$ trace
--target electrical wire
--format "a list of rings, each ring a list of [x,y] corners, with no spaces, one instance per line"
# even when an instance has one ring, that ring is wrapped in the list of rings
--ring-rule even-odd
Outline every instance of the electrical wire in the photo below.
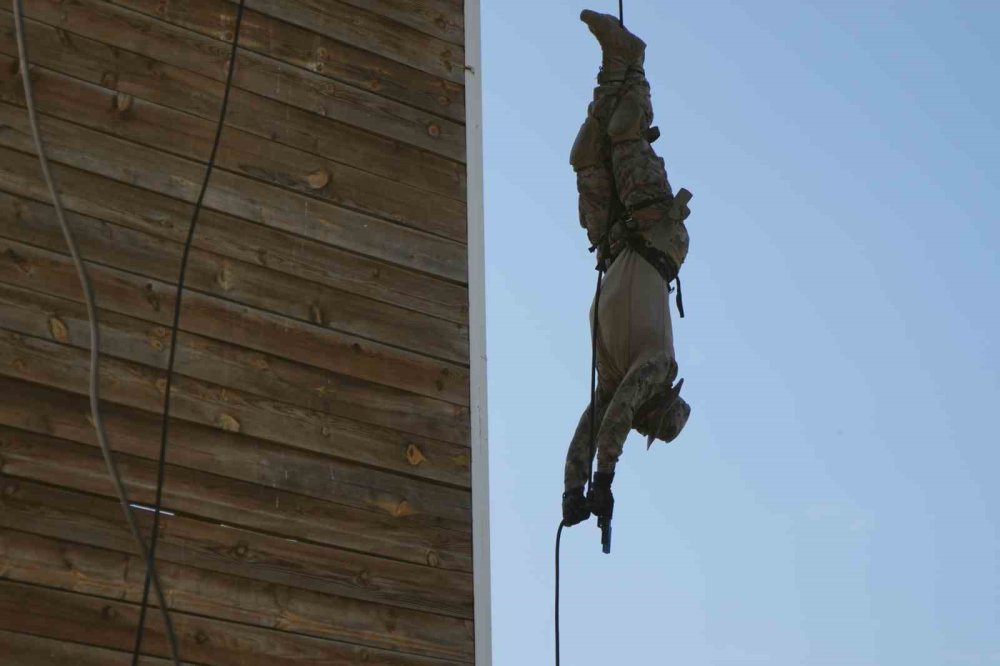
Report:
[[[164,400],[161,423],[161,437],[153,522],[148,555],[147,575],[145,580],[135,643],[132,658],[132,666],[137,666],[143,641],[150,584],[149,572],[154,561],[158,541],[167,448],[168,444],[171,398],[179,323],[188,262],[199,215],[201,211],[221,140],[233,79],[245,0],[240,0],[235,19],[234,32],[220,112],[212,148],[199,194],[194,207],[181,259],[172,320]]]
[[[66,219],[60,196],[50,169],[40,129],[30,74],[22,0],[12,0],[19,60],[30,127],[43,176],[51,198],[58,222],[70,252],[83,292],[88,318],[90,342],[89,397],[92,420],[108,472],[123,511],[128,528],[146,565],[147,580],[151,580],[154,588],[164,621],[172,659],[176,666],[180,666],[180,662],[176,637],[158,574],[141,535],[124,485],[108,441],[100,404],[100,333],[98,316],[92,284],[86,267],[82,260],[76,240]]]

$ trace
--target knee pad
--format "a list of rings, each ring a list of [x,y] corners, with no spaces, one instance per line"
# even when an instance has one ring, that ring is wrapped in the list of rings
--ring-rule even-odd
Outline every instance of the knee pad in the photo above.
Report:
[[[600,164],[606,157],[605,139],[602,135],[600,124],[593,116],[588,116],[582,125],[572,147],[570,155],[570,165],[577,171]]]
[[[652,113],[648,88],[641,86],[636,86],[626,92],[615,109],[608,124],[608,136],[612,144],[641,139],[645,140],[652,121]]]

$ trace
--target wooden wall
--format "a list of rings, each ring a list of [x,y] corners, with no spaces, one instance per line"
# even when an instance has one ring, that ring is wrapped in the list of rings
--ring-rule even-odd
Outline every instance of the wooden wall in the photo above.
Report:
[[[462,0],[247,0],[227,124],[194,242],[181,321],[169,447],[159,565],[186,663],[240,665],[377,663],[403,666],[474,661],[464,36]],[[236,0],[26,0],[28,39],[45,140],[73,226],[96,286],[104,341],[103,386],[110,437],[134,502],[153,501],[169,329],[182,244],[209,154],[225,81]],[[87,405],[88,336],[81,291],[53,214],[28,131],[9,4],[0,4],[0,662],[6,665],[128,665],[144,575],[97,448]],[[169,655],[158,611],[148,615],[145,664],[166,664]]]

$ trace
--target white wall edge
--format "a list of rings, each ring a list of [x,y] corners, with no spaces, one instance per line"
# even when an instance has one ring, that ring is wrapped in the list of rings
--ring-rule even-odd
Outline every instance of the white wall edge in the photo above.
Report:
[[[469,322],[470,350],[470,406],[472,461],[471,477],[472,483],[474,616],[475,666],[492,666],[489,479],[488,444],[486,327],[485,229],[484,210],[481,46],[480,0],[465,0],[465,69],[468,254]]]

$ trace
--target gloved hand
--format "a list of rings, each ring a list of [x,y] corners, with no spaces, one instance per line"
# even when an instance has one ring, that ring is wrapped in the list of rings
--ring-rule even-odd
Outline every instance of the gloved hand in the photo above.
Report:
[[[563,493],[562,500],[563,522],[565,526],[572,526],[584,521],[590,517],[591,513],[587,500],[584,495],[582,487],[569,490]]]
[[[611,519],[614,505],[614,499],[611,489],[611,485],[614,478],[614,473],[609,473],[595,472],[588,496],[587,501],[591,512],[600,519]]]

